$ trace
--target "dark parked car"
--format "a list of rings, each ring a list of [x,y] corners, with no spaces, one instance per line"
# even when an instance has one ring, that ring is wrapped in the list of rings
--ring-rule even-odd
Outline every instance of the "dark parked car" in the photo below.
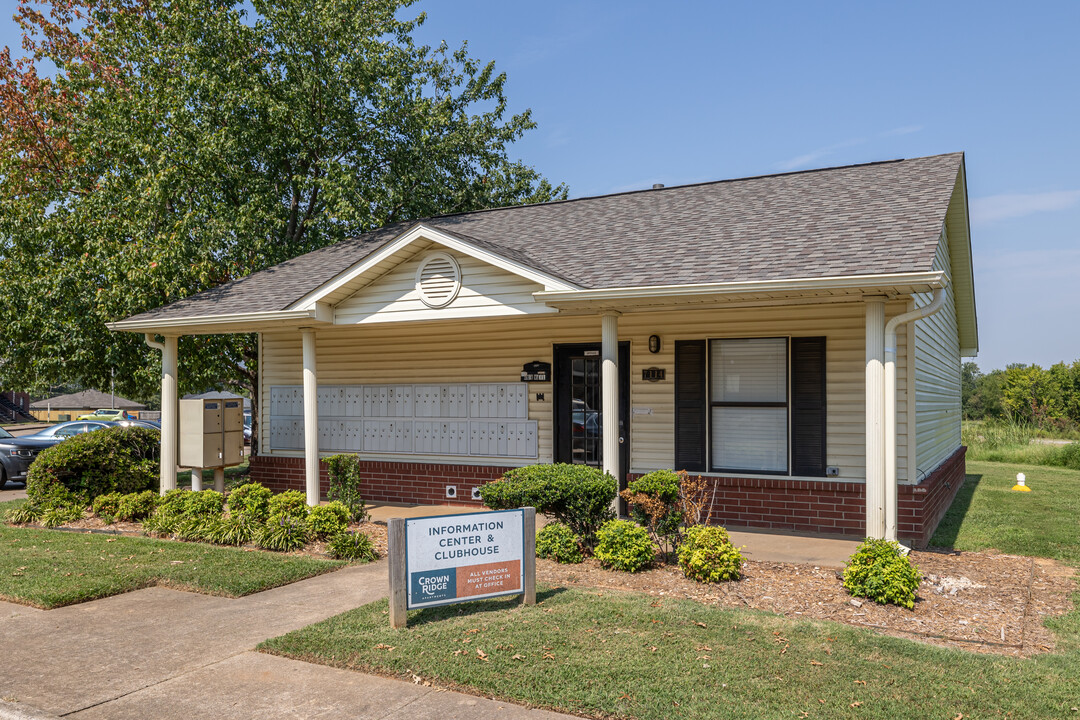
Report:
[[[54,445],[62,439],[54,441],[50,439],[39,438],[35,439],[31,436],[15,437],[0,427],[0,490],[9,482],[25,482],[28,468],[41,450]]]

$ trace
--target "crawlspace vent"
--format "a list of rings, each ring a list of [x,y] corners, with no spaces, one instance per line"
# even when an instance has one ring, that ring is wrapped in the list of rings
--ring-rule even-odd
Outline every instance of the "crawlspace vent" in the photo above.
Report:
[[[416,285],[420,298],[427,306],[435,308],[443,307],[452,302],[459,292],[461,285],[461,275],[460,268],[455,260],[446,253],[434,253],[426,258],[417,270]]]

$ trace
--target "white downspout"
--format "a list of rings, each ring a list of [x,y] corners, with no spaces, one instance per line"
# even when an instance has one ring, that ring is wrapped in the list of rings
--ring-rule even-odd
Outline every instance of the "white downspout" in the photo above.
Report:
[[[896,443],[896,376],[897,328],[908,322],[913,322],[933,314],[941,308],[945,299],[945,288],[935,288],[932,301],[926,305],[892,318],[885,325],[885,423],[884,427],[885,443],[885,505],[886,511],[885,540],[898,540],[897,530],[898,520],[898,497]],[[914,442],[915,417],[908,417],[908,443]],[[908,378],[908,392],[914,392],[914,378]],[[914,352],[914,348],[908,347],[907,352]]]

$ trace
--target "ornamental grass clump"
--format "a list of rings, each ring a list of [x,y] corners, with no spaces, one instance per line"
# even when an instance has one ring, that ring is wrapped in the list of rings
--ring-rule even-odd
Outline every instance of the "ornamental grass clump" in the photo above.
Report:
[[[600,528],[597,534],[597,544],[593,554],[605,567],[630,572],[636,572],[650,566],[655,559],[657,549],[646,529],[626,520],[611,520]]]
[[[256,531],[254,539],[255,544],[263,549],[286,552],[302,549],[310,539],[310,533],[305,520],[289,515],[271,515],[271,519]]]
[[[563,564],[574,564],[583,562],[584,557],[582,552],[580,540],[569,527],[561,523],[553,522],[548,524],[537,533],[536,540],[536,555],[540,558],[550,559]]]
[[[210,531],[206,539],[210,542],[221,545],[238,546],[252,542],[260,527],[250,518],[244,515],[237,515],[221,519]]]
[[[697,525],[688,529],[678,552],[678,562],[686,577],[700,582],[711,583],[732,580],[738,580],[741,576],[741,569],[744,559],[740,550],[731,543],[728,533],[724,527]]]
[[[595,545],[598,529],[615,516],[611,506],[617,491],[615,479],[600,470],[586,465],[562,464],[528,465],[508,471],[500,479],[480,486],[480,494],[485,506],[493,510],[501,510],[532,506],[539,513],[547,515],[566,525],[580,538],[587,548]]]
[[[916,566],[912,564],[897,542],[868,538],[856,549],[843,573],[843,586],[853,596],[864,597],[881,604],[893,604],[913,610],[917,589],[922,578]]]
[[[327,549],[330,556],[336,559],[365,562],[377,560],[378,556],[371,539],[365,534],[361,532],[350,533],[346,532],[341,532],[331,538],[328,544]]]

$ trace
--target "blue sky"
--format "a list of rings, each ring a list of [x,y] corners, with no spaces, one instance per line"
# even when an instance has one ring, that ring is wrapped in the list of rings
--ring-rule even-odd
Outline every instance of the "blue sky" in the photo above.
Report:
[[[472,56],[494,61],[509,77],[507,90],[513,111],[531,108],[539,127],[517,144],[513,153],[555,181],[568,183],[574,197],[645,188],[658,181],[669,185],[958,151],[966,151],[981,350],[976,361],[984,371],[1014,362],[1049,364],[1080,359],[1080,144],[1078,140],[1080,52],[1080,3],[1074,2],[828,2],[507,2],[503,0],[431,0],[412,6],[429,14],[417,37],[428,44],[468,42]],[[17,30],[5,13],[0,25],[0,44],[18,46]]]

